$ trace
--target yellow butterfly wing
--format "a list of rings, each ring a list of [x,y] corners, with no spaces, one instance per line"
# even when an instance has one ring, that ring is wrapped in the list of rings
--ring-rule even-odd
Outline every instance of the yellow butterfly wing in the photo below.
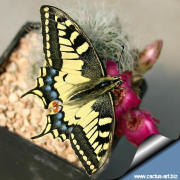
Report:
[[[42,31],[44,47],[45,57],[48,63],[52,68],[66,72],[77,73],[81,73],[81,76],[92,79],[95,79],[104,76],[104,71],[98,57],[96,52],[89,39],[77,24],[63,11],[51,6],[42,6],[40,11],[41,13],[42,27]],[[73,77],[72,81],[77,79]]]
[[[111,149],[114,127],[114,115],[112,99],[110,93],[107,93],[97,98],[84,103],[82,106],[76,104],[72,105],[67,104],[68,98],[82,83],[88,83],[88,82],[105,76],[102,64],[101,63],[93,46],[88,38],[78,25],[64,12],[52,6],[42,6],[40,11],[41,13],[42,29],[43,41],[45,57],[47,64],[46,66],[41,68],[40,75],[37,79],[37,84],[35,88],[29,91],[25,95],[30,93],[36,95],[43,100],[45,109],[50,108],[53,102],[57,101],[62,105],[60,110],[56,113],[47,114],[47,123],[45,128],[41,134],[35,138],[42,136],[50,132],[55,138],[60,137],[62,141],[69,139],[76,154],[79,158],[89,175],[95,173],[98,169],[102,167],[109,155]]]

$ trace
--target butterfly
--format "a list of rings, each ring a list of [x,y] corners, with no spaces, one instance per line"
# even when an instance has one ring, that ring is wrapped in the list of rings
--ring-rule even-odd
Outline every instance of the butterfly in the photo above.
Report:
[[[46,126],[42,133],[34,138],[37,138],[49,133],[55,138],[59,137],[62,141],[69,140],[75,152],[85,169],[88,175],[93,175],[106,163],[111,151],[114,129],[115,125],[114,112],[111,90],[123,83],[119,77],[111,77],[106,75],[103,65],[99,58],[97,53],[90,40],[77,23],[63,11],[51,6],[45,5],[40,8],[42,27],[43,47],[46,63],[40,70],[40,75],[36,81],[36,87],[23,95],[33,94],[39,97],[44,104],[44,108],[48,109],[47,122]]]

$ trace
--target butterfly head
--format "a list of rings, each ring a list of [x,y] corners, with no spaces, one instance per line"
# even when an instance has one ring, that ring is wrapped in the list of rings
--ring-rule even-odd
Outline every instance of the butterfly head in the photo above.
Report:
[[[118,76],[116,76],[112,77],[116,79],[114,80],[115,84],[115,88],[117,88],[121,85],[122,85],[124,81]]]
[[[103,89],[101,90],[107,91],[111,90],[121,85],[123,82],[120,78],[119,76],[113,76],[115,77],[106,76],[108,77],[104,77],[99,81],[101,82],[97,85],[99,89]]]

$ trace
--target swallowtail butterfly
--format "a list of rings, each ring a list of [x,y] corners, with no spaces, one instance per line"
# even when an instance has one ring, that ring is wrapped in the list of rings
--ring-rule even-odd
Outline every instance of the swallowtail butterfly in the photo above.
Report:
[[[86,170],[87,174],[91,175],[97,172],[106,162],[110,154],[112,143],[115,124],[114,113],[114,109],[112,99],[111,90],[115,87],[122,83],[119,77],[113,77],[107,76],[104,70],[103,65],[99,58],[97,53],[91,42],[87,36],[82,30],[78,24],[63,11],[54,7],[45,5],[40,8],[42,25],[43,47],[46,61],[46,65],[40,69],[40,75],[37,79],[37,86],[23,95],[32,94],[37,95],[44,102],[44,108],[49,110],[49,114],[47,116],[47,123],[45,128],[42,133],[34,138],[40,137],[46,134],[51,133],[55,139],[58,137],[63,141],[69,139],[76,154]]]

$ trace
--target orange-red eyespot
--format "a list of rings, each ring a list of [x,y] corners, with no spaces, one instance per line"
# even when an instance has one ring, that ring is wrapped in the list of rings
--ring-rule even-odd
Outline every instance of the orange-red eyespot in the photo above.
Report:
[[[49,113],[51,114],[55,114],[59,112],[62,108],[62,102],[59,100],[54,100],[51,102],[50,103],[48,107]]]

